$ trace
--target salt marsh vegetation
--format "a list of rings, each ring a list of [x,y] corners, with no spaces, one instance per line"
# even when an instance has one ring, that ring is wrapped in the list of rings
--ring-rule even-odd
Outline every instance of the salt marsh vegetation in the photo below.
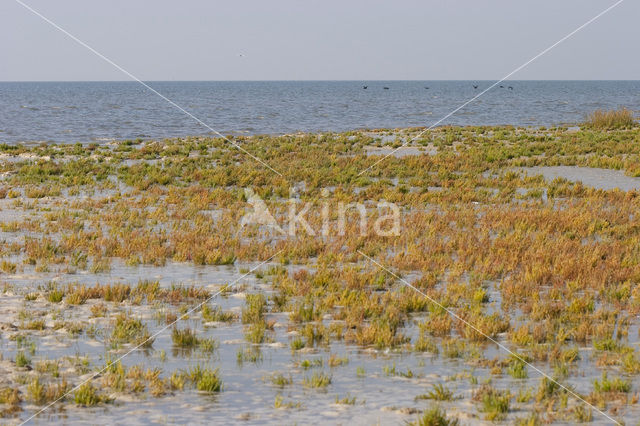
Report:
[[[280,422],[354,421],[426,424],[611,422],[597,410],[621,422],[638,418],[640,383],[640,256],[638,252],[640,188],[640,130],[633,126],[586,126],[582,128],[444,127],[424,133],[401,155],[388,157],[362,176],[360,172],[423,130],[411,129],[242,137],[241,146],[283,174],[279,176],[219,139],[186,138],[157,141],[126,141],[104,145],[3,145],[0,166],[0,413],[3,423],[21,423],[50,402],[58,402],[39,416],[53,421],[90,421],[97,414],[115,423],[137,416],[163,422],[246,421]],[[315,236],[302,230],[292,237],[258,224],[239,225],[249,208],[245,187],[260,196],[278,222],[286,220],[293,186],[298,200],[319,205],[304,215]],[[544,176],[536,170],[559,167],[615,170],[630,179],[630,186],[597,188],[577,179]],[[396,204],[401,212],[400,235],[381,235],[372,228],[384,212],[376,206],[381,199]],[[359,211],[351,209],[339,225],[338,204],[361,203],[369,220],[363,234]],[[318,232],[326,225],[345,232]]]

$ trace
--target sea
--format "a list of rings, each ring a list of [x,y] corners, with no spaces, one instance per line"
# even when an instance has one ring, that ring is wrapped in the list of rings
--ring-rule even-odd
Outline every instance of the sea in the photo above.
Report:
[[[442,125],[495,125],[540,126],[574,125],[583,121],[588,113],[598,109],[612,109],[624,106],[636,112],[640,111],[640,81],[510,81],[499,84],[484,93],[495,81],[234,81],[145,82],[152,90],[137,82],[0,82],[0,143],[13,144],[27,142],[84,143],[131,139],[151,139],[222,134],[226,135],[287,134],[298,132],[339,132],[360,129],[389,128]]]

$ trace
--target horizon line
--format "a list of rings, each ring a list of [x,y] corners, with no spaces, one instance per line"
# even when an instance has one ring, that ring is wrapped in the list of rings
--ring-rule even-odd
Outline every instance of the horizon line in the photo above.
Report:
[[[295,80],[281,79],[251,80],[201,80],[197,79],[189,80],[159,80],[152,79],[141,81],[148,82],[237,82],[245,82],[249,83],[254,82],[356,82],[360,83],[367,82],[456,82],[492,82],[497,81],[494,79],[427,79],[423,80],[415,79],[328,79],[293,79]],[[136,81],[128,79],[120,80],[0,80],[0,83],[128,83],[136,83]],[[507,80],[513,82],[633,82],[640,81],[640,79],[523,79],[515,80]]]

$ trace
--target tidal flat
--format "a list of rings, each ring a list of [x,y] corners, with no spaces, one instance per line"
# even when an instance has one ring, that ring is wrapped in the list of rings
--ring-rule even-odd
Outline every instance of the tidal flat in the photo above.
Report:
[[[497,423],[521,425],[632,422],[640,417],[640,249],[640,128],[608,129],[585,126],[579,128],[455,127],[370,130],[334,133],[239,137],[237,148],[221,138],[190,137],[154,141],[130,140],[104,144],[0,145],[0,423],[212,423],[488,424]],[[400,207],[399,234],[376,233],[375,223],[387,213],[376,204],[382,200]],[[258,195],[281,228],[242,220],[253,208],[249,194]],[[292,198],[297,212],[309,202],[304,218],[309,226],[286,232]],[[340,225],[338,204],[363,204],[366,220],[351,208]]]

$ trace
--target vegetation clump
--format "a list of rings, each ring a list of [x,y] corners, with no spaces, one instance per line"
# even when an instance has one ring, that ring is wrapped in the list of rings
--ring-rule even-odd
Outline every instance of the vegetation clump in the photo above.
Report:
[[[633,112],[626,108],[623,107],[616,110],[602,110],[600,109],[593,112],[588,116],[587,123],[589,126],[597,129],[610,129],[629,128],[633,127],[636,123]]]
[[[124,314],[121,314],[116,317],[115,325],[111,334],[111,342],[113,345],[132,344],[136,346],[141,345],[144,347],[148,347],[152,346],[154,340],[151,336],[146,325],[139,319],[129,317]]]
[[[303,386],[311,388],[326,388],[332,382],[332,378],[328,375],[323,372],[315,372],[310,376],[304,377],[303,382]]]
[[[446,415],[445,411],[439,406],[435,405],[424,412],[419,416],[417,420],[409,423],[410,425],[415,426],[459,426],[459,420],[450,417]]]
[[[103,402],[109,402],[109,399],[99,394],[98,391],[91,383],[88,382],[83,384],[75,391],[74,396],[74,400],[77,405],[86,406],[94,406],[99,404]]]
[[[489,385],[484,385],[473,392],[473,399],[481,404],[480,405],[479,410],[484,413],[486,420],[495,421],[504,419],[510,407],[511,394],[507,391],[501,391],[494,388]]]

